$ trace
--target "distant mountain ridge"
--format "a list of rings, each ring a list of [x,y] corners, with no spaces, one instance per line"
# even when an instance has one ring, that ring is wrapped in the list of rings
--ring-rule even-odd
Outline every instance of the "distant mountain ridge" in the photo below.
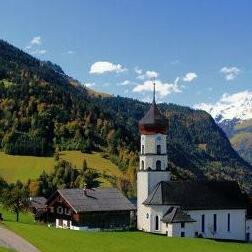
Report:
[[[252,91],[244,91],[231,95],[223,95],[220,101],[215,104],[200,104],[196,106],[206,111],[212,115],[216,122],[224,131],[230,140],[231,144],[240,155],[248,162],[252,163]]]
[[[149,104],[128,98],[101,95],[92,90],[92,94],[76,80],[66,75],[60,67],[50,62],[40,61],[0,39],[0,140],[2,150],[9,154],[51,156],[56,150],[80,150],[84,152],[91,152],[95,150],[106,152],[106,157],[112,160],[124,173],[124,181],[119,181],[124,189],[130,185],[131,194],[135,194],[135,176],[138,165],[139,138],[138,127],[138,121],[149,108]],[[226,179],[238,181],[245,190],[252,192],[252,167],[235,152],[225,134],[216,124],[208,113],[172,104],[159,104],[162,113],[169,119],[168,142],[169,166],[172,171],[172,179]]]

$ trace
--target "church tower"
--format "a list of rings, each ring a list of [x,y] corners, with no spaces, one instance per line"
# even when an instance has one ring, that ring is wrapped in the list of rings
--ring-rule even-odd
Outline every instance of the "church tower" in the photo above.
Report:
[[[149,231],[149,227],[148,220],[150,218],[150,214],[147,207],[143,204],[149,195],[160,181],[166,181],[170,180],[170,173],[167,166],[168,162],[167,153],[167,145],[166,143],[168,123],[166,119],[162,116],[156,104],[155,99],[155,82],[154,84],[153,101],[148,112],[144,116],[139,122],[139,129],[141,136],[141,143],[140,158],[139,170],[137,174],[137,226],[139,230]]]

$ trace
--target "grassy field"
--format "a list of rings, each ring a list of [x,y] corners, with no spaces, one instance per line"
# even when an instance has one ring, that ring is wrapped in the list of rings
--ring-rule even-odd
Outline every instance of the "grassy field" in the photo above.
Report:
[[[40,249],[43,252],[115,252],[143,252],[165,252],[167,251],[178,252],[247,252],[252,251],[252,244],[248,244],[228,242],[221,242],[203,239],[173,238],[168,238],[164,236],[148,234],[140,232],[85,232],[66,230],[62,230],[54,228],[50,228],[38,224],[34,224],[33,219],[31,214],[21,214],[20,223],[15,223],[15,215],[8,212],[0,208],[0,212],[2,212],[5,220],[4,224],[6,227],[20,235]]]
[[[43,170],[49,172],[53,169],[55,162],[53,157],[44,157],[22,156],[18,156],[8,155],[0,151],[0,174],[3,178],[9,182],[13,182],[18,179],[22,181],[27,181],[28,178],[35,179],[40,175]],[[120,176],[121,173],[117,166],[113,164],[110,160],[103,158],[101,153],[84,154],[79,151],[64,151],[60,153],[60,158],[68,161],[78,168],[82,167],[83,160],[86,159],[88,166],[92,168],[96,169],[101,172],[105,172],[109,175],[116,176]],[[110,184],[105,181],[104,185],[106,186]]]
[[[140,251],[151,252],[163,252],[167,251],[180,252],[234,252],[232,251],[247,252],[252,251],[252,245],[239,243],[223,242],[202,239],[174,238],[168,238],[164,236],[155,235],[138,232],[85,232],[65,230],[61,230],[44,226],[28,224],[18,224],[14,222],[6,222],[5,224],[8,228],[22,236],[36,246],[43,252],[90,252],[136,252]]]
[[[14,251],[6,248],[0,247],[0,252],[12,252]]]

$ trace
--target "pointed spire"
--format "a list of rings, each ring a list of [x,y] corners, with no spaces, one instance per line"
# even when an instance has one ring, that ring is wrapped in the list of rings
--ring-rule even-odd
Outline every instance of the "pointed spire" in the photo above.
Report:
[[[153,103],[155,103],[155,89],[156,83],[155,82],[155,78],[153,78]]]

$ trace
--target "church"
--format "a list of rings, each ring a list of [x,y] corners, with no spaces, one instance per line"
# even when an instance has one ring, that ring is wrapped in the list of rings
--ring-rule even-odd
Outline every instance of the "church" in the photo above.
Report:
[[[141,136],[141,144],[139,169],[137,175],[137,226],[138,230],[159,234],[164,234],[170,237],[201,237],[205,238],[252,241],[252,219],[248,211],[247,198],[245,194],[241,192],[239,185],[235,182],[225,181],[172,181],[168,167],[168,162],[167,147],[166,143],[167,139],[168,122],[161,114],[155,102],[155,83],[153,101],[149,110],[139,122],[139,129]]]

